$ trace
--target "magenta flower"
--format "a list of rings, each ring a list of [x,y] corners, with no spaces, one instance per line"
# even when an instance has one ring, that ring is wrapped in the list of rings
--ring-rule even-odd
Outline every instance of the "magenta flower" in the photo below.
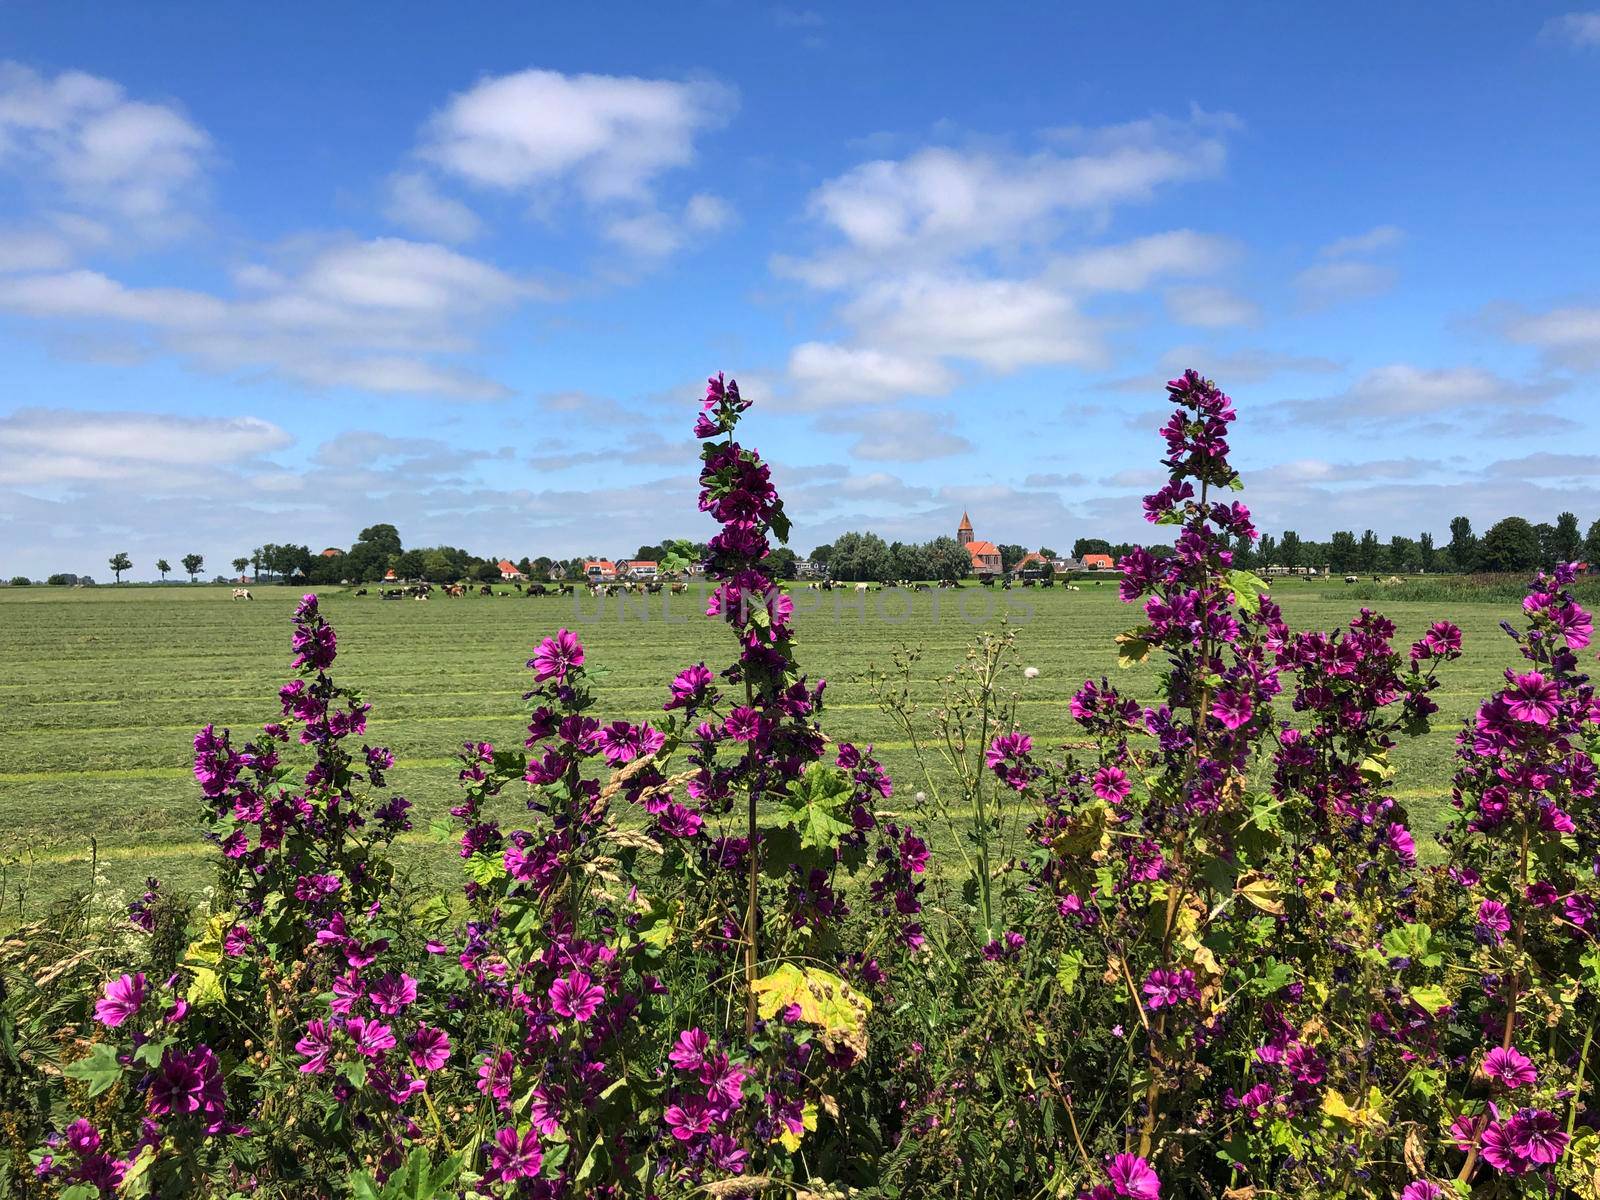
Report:
[[[1125,1153],[1116,1155],[1108,1165],[1107,1172],[1115,1195],[1135,1198],[1135,1200],[1159,1200],[1161,1184],[1158,1176],[1144,1158]]]
[[[78,1118],[70,1124],[64,1132],[64,1138],[69,1148],[81,1157],[95,1153],[99,1148],[101,1141],[100,1134],[92,1123],[83,1118]]]
[[[1118,768],[1109,766],[1098,769],[1092,778],[1092,789],[1095,795],[1108,803],[1115,804],[1120,803],[1130,794],[1131,788],[1126,774]]]
[[[1517,1112],[1506,1124],[1510,1145],[1517,1156],[1539,1166],[1551,1165],[1560,1158],[1568,1142],[1567,1134],[1560,1132],[1560,1119],[1553,1113],[1545,1110],[1526,1108]]]
[[[555,636],[544,639],[536,649],[534,656],[526,665],[535,671],[535,679],[542,682],[552,679],[564,683],[569,672],[584,663],[584,650],[576,634],[563,628]]]
[[[1403,824],[1390,823],[1385,833],[1385,840],[1404,866],[1409,867],[1416,865],[1416,847],[1413,837]]]
[[[1253,715],[1253,706],[1249,697],[1232,689],[1224,689],[1217,694],[1211,709],[1211,715],[1221,722],[1227,729],[1234,730],[1249,722]]]
[[[418,1070],[427,1072],[440,1070],[448,1061],[451,1045],[447,1034],[442,1030],[420,1023],[408,1040],[408,1048],[411,1061]]]
[[[371,990],[370,998],[378,1012],[388,1015],[395,1015],[416,1001],[418,994],[416,980],[403,973],[397,974],[389,973],[381,977]]]
[[[662,1116],[673,1137],[680,1141],[689,1141],[708,1132],[712,1121],[710,1106],[703,1097],[694,1096],[684,1099],[681,1103],[667,1106]]]
[[[1406,1186],[1402,1192],[1400,1200],[1441,1200],[1445,1195],[1444,1190],[1438,1185],[1426,1180],[1416,1180]]]
[[[1486,1056],[1483,1067],[1485,1075],[1510,1091],[1537,1082],[1537,1071],[1530,1059],[1514,1048],[1497,1047]]]
[[[1485,898],[1479,905],[1476,916],[1477,927],[1481,935],[1498,944],[1511,929],[1511,919],[1506,906],[1501,902]]]
[[[119,1027],[138,1012],[144,1000],[146,977],[142,972],[135,975],[126,974],[107,983],[102,997],[96,1004],[95,1017],[102,1024],[111,1028]]]
[[[515,1128],[505,1127],[497,1131],[489,1147],[491,1177],[499,1181],[513,1184],[517,1179],[538,1177],[542,1164],[542,1153],[536,1132],[531,1128],[519,1137]]]
[[[1147,1006],[1153,1010],[1197,999],[1199,994],[1193,971],[1187,968],[1177,972],[1158,968],[1150,972],[1143,985]]]
[[[552,1010],[558,1014],[580,1022],[588,1021],[594,1014],[605,997],[604,988],[594,983],[583,971],[574,971],[567,976],[556,980],[548,990]]]
[[[686,1071],[698,1071],[705,1061],[705,1055],[710,1043],[708,1035],[697,1027],[680,1033],[676,1043],[668,1057],[674,1066]]]
[[[1548,725],[1559,711],[1559,690],[1556,684],[1537,671],[1515,676],[1509,669],[1506,674],[1511,686],[1504,694],[1507,711],[1513,719],[1540,726]]]
[[[381,1057],[384,1052],[396,1045],[396,1039],[390,1026],[362,1017],[351,1018],[347,1024],[346,1029],[354,1041],[356,1050],[365,1057],[372,1058]]]
[[[326,1069],[332,1048],[329,1027],[326,1021],[319,1019],[309,1021],[305,1033],[296,1044],[296,1050],[307,1057],[307,1061],[299,1066],[300,1073],[322,1074]]]
[[[509,1051],[502,1051],[497,1054],[487,1054],[480,1065],[478,1090],[496,1101],[503,1102],[509,1098],[515,1059]]]

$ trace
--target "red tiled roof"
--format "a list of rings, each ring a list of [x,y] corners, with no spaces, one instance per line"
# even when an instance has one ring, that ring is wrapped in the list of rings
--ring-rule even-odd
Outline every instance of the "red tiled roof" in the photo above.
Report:
[[[986,540],[976,540],[965,544],[965,548],[973,555],[996,555],[1000,553],[994,543]]]
[[[1107,554],[1084,554],[1083,559],[1084,567],[1104,569],[1114,569],[1115,563],[1111,556]]]
[[[651,560],[630,560],[627,565],[631,568],[650,567],[658,567],[658,562]]]
[[[519,568],[513,563],[508,560],[501,560],[497,565],[502,574],[515,572],[520,573]]]

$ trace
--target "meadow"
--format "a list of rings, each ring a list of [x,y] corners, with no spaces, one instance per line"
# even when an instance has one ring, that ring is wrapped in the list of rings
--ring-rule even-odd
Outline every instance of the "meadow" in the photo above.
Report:
[[[201,888],[212,878],[212,853],[199,836],[197,791],[191,772],[191,736],[207,721],[247,732],[277,715],[276,690],[288,676],[287,640],[297,588],[258,586],[253,602],[234,602],[224,587],[0,588],[0,858],[5,894],[0,920],[9,924],[90,883],[95,870],[117,887],[134,887],[151,874],[182,888]],[[323,593],[324,610],[340,633],[339,675],[374,705],[368,740],[389,745],[399,759],[390,784],[417,804],[416,827],[400,844],[406,860],[431,876],[455,870],[455,845],[428,828],[457,798],[455,751],[468,738],[520,744],[527,658],[539,639],[565,625],[579,632],[604,695],[602,718],[642,720],[659,710],[668,678],[686,663],[724,659],[726,631],[706,617],[699,588],[687,595],[644,600],[501,597],[386,602],[334,588]],[[796,591],[799,657],[808,673],[829,680],[824,727],[833,738],[873,744],[902,788],[918,787],[909,745],[876,703],[870,673],[889,666],[897,645],[920,648],[919,699],[934,702],[941,677],[960,663],[978,630],[1008,620],[1018,633],[1015,678],[1021,721],[1041,740],[1072,736],[1065,700],[1086,678],[1109,672],[1141,700],[1154,693],[1156,661],[1117,673],[1112,637],[1135,618],[1107,582],[1066,590],[871,593]],[[1515,647],[1496,626],[1515,604],[1400,600],[1344,585],[1291,581],[1273,593],[1296,628],[1336,628],[1366,603],[1396,620],[1403,645],[1436,618],[1449,616],[1466,631],[1466,655],[1447,669],[1433,734],[1399,750],[1395,794],[1411,811],[1425,861],[1446,816],[1454,730],[1515,659]]]

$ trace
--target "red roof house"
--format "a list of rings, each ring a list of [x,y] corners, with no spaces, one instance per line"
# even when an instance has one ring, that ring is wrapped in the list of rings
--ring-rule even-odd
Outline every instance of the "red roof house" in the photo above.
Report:
[[[497,565],[501,575],[502,580],[508,581],[513,580],[519,580],[523,578],[523,574],[516,565],[508,560],[500,560]]]
[[[584,564],[584,575],[592,580],[612,580],[616,578],[616,567],[613,562],[606,560],[587,560]]]
[[[1116,568],[1113,558],[1107,554],[1085,554],[1082,561],[1085,568],[1089,570],[1112,570]]]

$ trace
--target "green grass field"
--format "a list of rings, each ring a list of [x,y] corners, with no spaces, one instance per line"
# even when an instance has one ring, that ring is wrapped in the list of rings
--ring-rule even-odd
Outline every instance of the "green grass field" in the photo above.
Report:
[[[0,853],[7,890],[0,918],[16,919],[19,887],[29,910],[90,882],[91,847],[104,874],[126,886],[153,874],[185,888],[205,885],[211,866],[197,827],[198,793],[190,774],[191,735],[207,720],[248,732],[276,715],[276,689],[286,678],[293,588],[258,587],[253,602],[234,602],[224,587],[173,587],[0,590]],[[418,805],[417,829],[404,844],[420,867],[445,870],[454,851],[428,834],[429,820],[444,815],[455,795],[453,752],[468,737],[515,744],[522,737],[521,694],[530,678],[523,665],[539,638],[564,625],[581,632],[601,700],[596,716],[641,719],[658,710],[670,675],[687,662],[726,662],[730,644],[720,623],[704,618],[699,595],[651,598],[647,612],[585,597],[390,601],[329,590],[323,608],[340,633],[339,674],[375,705],[368,739],[390,745],[400,760],[390,782]],[[1019,631],[1020,666],[1037,666],[1038,678],[1016,677],[1022,722],[1037,739],[1059,742],[1070,734],[1065,699],[1088,675],[1116,674],[1112,637],[1135,619],[1109,583],[1080,590],[996,592],[977,588],[914,596],[869,597],[863,613],[853,593],[797,593],[800,656],[808,672],[830,680],[825,728],[833,738],[875,743],[896,778],[915,788],[907,745],[875,703],[865,680],[872,666],[887,666],[897,643],[921,647],[925,699],[934,699],[939,678],[959,663],[979,627],[1007,612]],[[1412,811],[1421,835],[1444,820],[1453,731],[1514,657],[1514,645],[1495,626],[1513,605],[1396,601],[1380,605],[1408,641],[1432,619],[1449,616],[1465,629],[1467,656],[1446,675],[1435,734],[1401,753],[1396,792]],[[1275,593],[1294,626],[1327,628],[1346,622],[1360,604],[1335,585],[1288,583]],[[1154,663],[1122,672],[1122,681],[1141,699],[1153,692]]]

